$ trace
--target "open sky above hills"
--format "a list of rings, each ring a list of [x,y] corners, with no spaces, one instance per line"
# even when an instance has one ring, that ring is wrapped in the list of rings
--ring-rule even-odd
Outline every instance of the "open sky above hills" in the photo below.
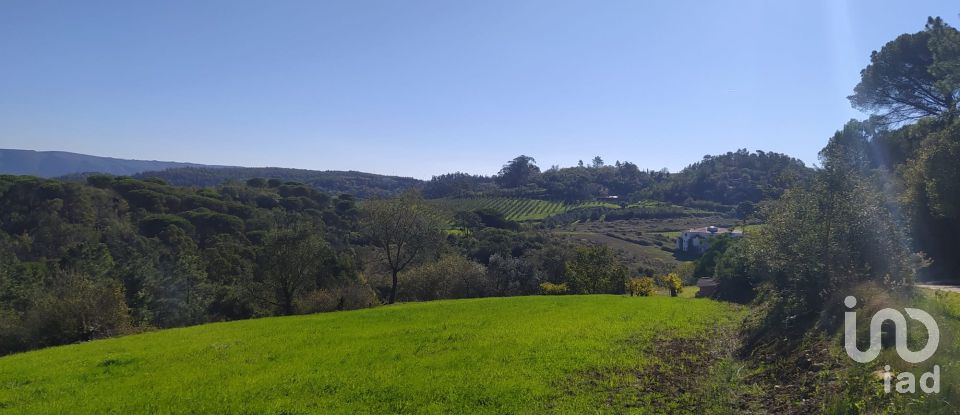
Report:
[[[109,1],[79,3],[15,0],[0,4],[0,147],[67,151],[123,158],[184,161],[209,164],[368,171],[423,178],[450,171],[492,174],[507,160],[521,153],[534,156],[542,167],[569,165],[599,155],[608,161],[630,160],[642,167],[677,170],[705,155],[743,148],[785,152],[812,164],[827,138],[849,118],[864,118],[845,101],[870,53],[900,33],[920,31],[928,15],[940,15],[957,26],[957,3],[947,0],[888,3],[820,1],[652,2],[527,1],[457,2],[333,1],[243,2],[227,1],[154,3]]]

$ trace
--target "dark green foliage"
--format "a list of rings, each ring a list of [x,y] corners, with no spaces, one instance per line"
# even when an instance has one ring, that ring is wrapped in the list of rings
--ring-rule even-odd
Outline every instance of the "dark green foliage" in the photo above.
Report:
[[[957,60],[960,55],[960,33],[938,18],[930,18],[924,31],[901,35],[870,55],[871,63],[861,71],[861,80],[854,90],[854,94],[848,97],[854,107],[875,112],[884,123],[894,124],[927,117],[945,116],[952,117],[957,113],[960,96],[960,67]]]
[[[283,186],[290,186],[291,182],[301,183],[314,190],[336,194],[346,193],[356,195],[360,197],[389,196],[397,195],[408,190],[420,188],[424,182],[416,179],[349,171],[321,171],[281,168],[207,167],[190,167],[186,168],[173,168],[161,171],[151,171],[135,177],[155,177],[176,186],[212,187],[231,182],[247,183],[251,188],[279,188]]]
[[[153,214],[147,216],[139,222],[140,233],[147,237],[156,237],[170,226],[177,227],[188,233],[192,234],[195,228],[189,221],[179,216],[168,214]]]
[[[604,245],[599,246],[577,248],[575,255],[566,265],[566,281],[572,292],[584,294],[611,293],[620,293],[624,292],[626,282],[630,275],[629,271],[615,259],[614,254]]]
[[[755,203],[764,200],[777,198],[788,188],[806,181],[811,176],[811,170],[798,160],[782,154],[761,151],[751,152],[743,149],[718,156],[705,156],[703,160],[688,167],[676,174],[671,176],[670,180],[659,183],[643,193],[651,199],[668,201],[679,204],[689,204],[693,201],[701,200],[717,202],[726,205],[734,206],[745,201]]]
[[[703,161],[693,164],[675,175],[665,171],[640,170],[634,163],[617,161],[613,166],[595,162],[590,168],[584,166],[565,168],[554,167],[543,172],[535,165],[532,157],[520,156],[507,163],[495,179],[459,173],[436,176],[424,185],[424,194],[430,198],[494,196],[499,197],[528,197],[569,202],[587,201],[599,197],[615,195],[623,202],[634,202],[649,199],[724,212],[732,210],[741,202],[755,203],[778,197],[786,188],[809,179],[811,172],[802,162],[782,154],[759,151],[751,153],[745,149],[717,156],[706,156]]]
[[[534,158],[524,155],[520,155],[503,166],[496,179],[497,183],[504,188],[515,188],[523,186],[529,183],[533,177],[540,173],[540,169],[536,166]]]
[[[444,174],[434,177],[424,185],[423,193],[424,197],[431,198],[455,197],[462,198],[476,196],[489,193],[495,193],[497,186],[494,179],[489,177],[470,175],[471,174],[457,172],[457,173]]]
[[[131,207],[143,209],[152,212],[161,212],[165,211],[165,198],[163,194],[149,189],[136,189],[130,191],[125,194],[127,200]]]
[[[511,229],[515,230],[519,228],[519,224],[515,222],[507,220],[502,212],[491,209],[478,209],[473,212],[484,226],[501,229]]]
[[[756,266],[753,262],[753,258],[758,257],[757,253],[750,251],[757,246],[751,241],[738,240],[730,242],[729,246],[717,260],[713,276],[720,285],[715,298],[742,303],[748,303],[754,300],[761,281],[759,277],[755,274]]]
[[[503,257],[521,257],[533,250],[539,250],[549,239],[540,233],[522,232],[496,228],[482,228],[456,240],[455,243],[463,249],[468,257],[480,263],[487,264],[493,255],[498,254]]]
[[[880,117],[870,122],[851,122],[844,128],[844,135],[857,138],[843,145],[832,143],[833,153],[854,152],[865,153],[868,166],[885,180],[883,192],[898,195],[913,238],[912,249],[925,253],[933,262],[923,276],[934,279],[955,278],[960,272],[960,260],[955,253],[960,237],[960,203],[956,202],[960,180],[960,151],[957,144],[960,140],[960,126],[956,117],[960,95],[960,33],[938,18],[930,18],[924,31],[899,36],[871,56],[871,64],[861,72],[861,81],[850,98],[854,106],[874,111]],[[917,119],[915,123],[893,127]]]
[[[322,287],[325,281],[334,277],[325,266],[330,260],[335,258],[335,253],[319,235],[319,230],[302,225],[297,225],[292,227],[278,229],[268,235],[263,248],[260,250],[257,261],[256,278],[251,282],[252,292],[260,293],[258,299],[278,309],[281,314],[289,315],[295,313],[295,306],[299,297],[308,289]]]
[[[295,303],[307,292],[295,289],[284,301],[277,301],[277,288],[263,284],[264,278],[284,278],[291,270],[277,265],[272,274],[255,268],[265,249],[276,246],[278,228],[306,226],[316,230],[315,236],[292,245],[318,264],[319,273],[310,274],[306,289],[313,289],[329,282],[346,284],[358,275],[345,242],[356,222],[355,201],[349,195],[332,198],[313,189],[293,190],[314,209],[286,209],[278,204],[263,208],[264,200],[279,200],[278,188],[233,185],[217,188],[195,189],[171,187],[161,181],[92,175],[86,184],[12,176],[0,176],[0,354],[34,348],[115,335],[143,327],[169,327],[298,311]],[[271,258],[288,258],[278,253]],[[328,242],[318,235],[329,235]]]
[[[266,179],[257,177],[256,178],[252,178],[248,180],[247,180],[246,184],[251,187],[259,188],[263,188],[267,186],[267,182]]]
[[[732,245],[736,244],[735,239],[726,235],[722,235],[711,240],[709,248],[704,253],[696,262],[696,266],[693,273],[694,277],[699,278],[710,277],[714,276],[715,269],[718,261],[728,249]]]
[[[960,257],[956,253],[956,247],[960,245],[960,161],[960,121],[955,121],[944,129],[932,133],[925,137],[916,152],[914,157],[901,168],[906,186],[905,197],[917,246],[922,251],[928,254],[933,261],[929,274],[935,278],[960,276]]]
[[[859,284],[870,281],[894,286],[912,283],[915,275],[917,260],[912,254],[908,236],[879,184],[881,177],[869,168],[864,137],[858,123],[851,123],[842,131],[838,132],[821,152],[822,168],[811,185],[791,190],[764,212],[767,223],[749,244],[754,270],[784,301],[784,311],[809,316],[819,312],[826,301]]]
[[[197,232],[203,240],[212,236],[223,233],[239,235],[244,231],[244,224],[243,220],[235,216],[215,212],[205,208],[197,209],[182,213],[182,216],[188,220],[193,225]]]
[[[497,253],[489,257],[487,271],[494,287],[495,294],[503,296],[520,295],[529,295],[538,292],[540,283],[536,268],[529,262],[523,259]]]

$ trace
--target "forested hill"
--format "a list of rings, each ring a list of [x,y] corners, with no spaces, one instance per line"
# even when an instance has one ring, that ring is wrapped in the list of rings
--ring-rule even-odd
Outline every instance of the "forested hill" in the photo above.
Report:
[[[430,197],[496,196],[529,197],[569,201],[587,200],[605,196],[615,196],[622,201],[632,202],[649,199],[665,201],[680,204],[705,204],[736,205],[746,202],[753,203],[776,198],[787,188],[811,178],[814,170],[799,160],[780,153],[742,150],[715,156],[707,156],[677,173],[664,171],[642,170],[634,163],[617,161],[611,165],[597,157],[589,164],[563,168],[555,167],[541,171],[532,157],[520,156],[506,163],[495,177],[476,176],[459,173],[436,176],[425,185],[424,194]]]
[[[671,176],[670,180],[659,183],[649,192],[652,198],[678,203],[690,200],[703,200],[732,205],[744,202],[756,202],[767,199],[776,199],[788,188],[811,178],[814,170],[805,166],[802,161],[783,154],[771,152],[739,150],[716,156],[706,156],[700,161]]]
[[[102,173],[118,176],[131,176],[142,179],[153,177],[175,186],[207,187],[259,178],[273,179],[278,182],[299,182],[323,192],[352,195],[362,198],[393,196],[412,189],[421,190],[426,198],[501,197],[519,197],[571,202],[589,200],[606,196],[617,196],[623,202],[634,202],[649,199],[694,206],[709,205],[716,208],[775,199],[787,188],[810,177],[813,169],[806,167],[801,161],[780,153],[740,150],[720,155],[708,156],[677,173],[643,169],[628,161],[606,164],[597,156],[591,163],[568,167],[554,167],[541,171],[532,157],[520,156],[507,162],[495,176],[484,176],[456,173],[438,175],[427,181],[405,177],[389,176],[353,171],[324,171],[271,167],[238,167],[212,166],[182,163],[116,159],[61,152],[39,152],[19,150],[0,150],[0,174],[29,175],[44,177],[60,177],[66,180],[83,182],[91,174]]]
[[[87,155],[60,151],[42,151],[7,149],[0,149],[0,174],[26,175],[50,178],[85,172],[96,172],[117,175],[131,175],[145,171],[160,170],[178,167],[203,166],[199,164],[177,162],[122,159]]]
[[[306,184],[319,191],[337,194],[348,194],[363,198],[378,196],[392,196],[407,190],[421,187],[423,182],[417,179],[352,171],[320,171],[300,169],[266,167],[262,168],[228,167],[223,168],[187,167],[140,173],[134,177],[143,178],[154,177],[176,186],[212,187],[231,181],[245,181],[256,178],[268,178],[285,182],[292,181]]]

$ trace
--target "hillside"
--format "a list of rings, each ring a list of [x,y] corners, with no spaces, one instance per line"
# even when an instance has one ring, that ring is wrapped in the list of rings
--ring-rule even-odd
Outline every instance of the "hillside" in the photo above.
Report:
[[[735,205],[745,202],[754,203],[778,198],[786,189],[808,181],[812,177],[814,170],[805,166],[802,161],[780,153],[758,151],[752,152],[742,149],[735,152],[712,156],[706,156],[700,161],[692,164],[677,173],[670,176],[670,180],[660,182],[645,191],[647,197],[659,200],[681,203],[692,201],[706,201],[726,205]]]
[[[513,221],[532,221],[541,220],[576,209],[598,208],[602,207],[610,209],[617,209],[621,207],[617,204],[600,202],[589,202],[569,203],[532,199],[510,198],[463,198],[461,199],[432,199],[430,203],[439,208],[450,212],[465,211],[474,211],[480,209],[487,209],[495,211],[504,215],[505,219]]]
[[[606,196],[618,196],[619,200],[629,202],[654,200],[718,210],[730,210],[745,202],[751,204],[777,198],[785,189],[804,182],[810,178],[814,170],[805,166],[802,161],[781,153],[741,150],[713,156],[709,155],[676,173],[666,171],[642,169],[634,163],[617,161],[611,166],[597,159],[594,164],[565,167],[554,166],[542,171],[534,158],[522,155],[506,163],[496,176],[490,177],[456,173],[436,176],[424,184],[424,194],[431,198],[520,197],[572,202],[591,200]]]
[[[272,167],[240,167],[214,166],[176,162],[129,160],[54,151],[0,150],[0,174],[27,175],[42,177],[61,177],[73,181],[83,181],[93,173],[142,178],[154,177],[176,186],[210,187],[232,182],[261,178],[304,183],[320,191],[337,194],[350,194],[361,198],[393,196],[411,189],[421,190],[427,198],[475,198],[480,197],[540,199],[569,204],[594,200],[599,196],[619,195],[624,202],[655,200],[719,211],[729,211],[742,202],[756,203],[778,197],[785,189],[808,179],[812,171],[798,160],[779,153],[740,150],[716,156],[708,156],[675,174],[662,171],[642,170],[633,163],[625,162],[612,165],[583,166],[552,169],[541,172],[532,159],[522,156],[508,163],[498,175],[490,177],[456,173],[441,174],[427,181],[407,177],[391,176],[355,171],[325,171]],[[510,169],[521,169],[527,172],[522,180],[506,180],[514,175]],[[533,214],[540,220],[543,215]]]
[[[348,194],[363,198],[377,196],[392,196],[407,190],[421,187],[423,182],[413,178],[381,175],[354,171],[322,171],[299,169],[267,167],[261,168],[239,167],[216,168],[204,167],[188,167],[140,173],[136,177],[140,178],[155,177],[176,186],[210,187],[219,185],[229,181],[244,181],[255,178],[278,179],[282,181],[293,181],[306,184],[319,191],[337,194]]]
[[[718,388],[712,382],[725,374],[709,367],[728,358],[729,344],[723,344],[743,316],[743,308],[713,301],[663,297],[599,296],[523,297],[412,303],[357,311],[223,323],[149,333],[0,357],[0,413],[286,413],[577,413],[656,409],[655,414],[677,407],[704,410],[731,404],[733,388]]]
[[[0,174],[23,175],[29,175],[48,178],[88,172],[96,172],[117,175],[131,175],[142,172],[168,169],[178,167],[199,167],[204,165],[190,163],[123,159],[95,156],[59,151],[42,151],[7,149],[0,149]]]

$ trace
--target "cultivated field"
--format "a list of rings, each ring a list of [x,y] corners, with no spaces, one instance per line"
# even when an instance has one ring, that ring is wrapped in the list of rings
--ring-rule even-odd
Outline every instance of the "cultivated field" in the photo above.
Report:
[[[612,203],[594,201],[590,202],[569,203],[521,198],[492,198],[433,199],[429,202],[449,212],[464,211],[470,211],[478,209],[491,209],[504,214],[506,219],[514,221],[531,221],[540,220],[575,209],[597,207],[604,207],[612,209],[619,209],[619,205]]]
[[[53,348],[0,358],[0,413],[116,413],[323,414],[352,413],[685,413],[734,404],[719,382],[738,371],[729,357],[732,339],[746,310],[737,306],[702,299],[600,295],[584,296],[494,298],[405,304],[356,311],[211,324]]]
[[[576,242],[606,245],[618,253],[618,259],[629,265],[632,270],[641,269],[650,270],[660,274],[670,272],[683,261],[690,258],[675,255],[674,250],[677,238],[683,230],[715,224],[720,225],[730,225],[736,220],[722,216],[682,218],[584,222],[571,224],[554,231],[558,235],[564,236]]]

